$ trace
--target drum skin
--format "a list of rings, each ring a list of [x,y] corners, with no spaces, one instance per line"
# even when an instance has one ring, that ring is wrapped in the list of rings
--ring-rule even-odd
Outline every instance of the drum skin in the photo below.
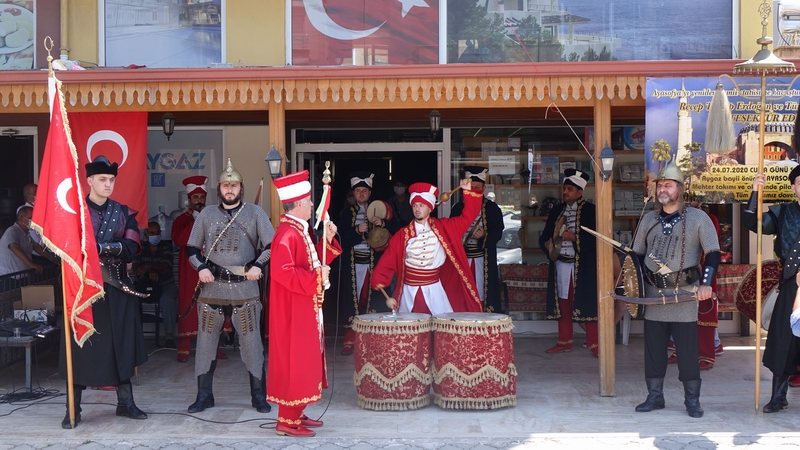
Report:
[[[512,323],[510,317],[502,314],[482,313],[448,313],[434,316],[433,320],[434,334],[434,356],[433,379],[434,402],[441,407],[449,409],[495,409],[516,405],[516,382],[517,372],[514,362]]]
[[[393,210],[390,204],[384,201],[380,200],[375,200],[368,205],[366,211],[367,219],[371,222],[372,217],[377,217],[383,220],[387,221],[392,220],[393,216]]]
[[[396,317],[389,314],[373,314],[359,315],[354,318],[353,329],[356,333],[354,359],[355,369],[354,378],[360,408],[371,410],[392,410],[397,411],[418,409],[430,404],[432,323],[430,315],[414,313],[397,313]]]
[[[367,242],[372,249],[377,252],[381,252],[385,251],[388,247],[391,234],[386,228],[378,227],[373,227],[370,231],[368,235]]]

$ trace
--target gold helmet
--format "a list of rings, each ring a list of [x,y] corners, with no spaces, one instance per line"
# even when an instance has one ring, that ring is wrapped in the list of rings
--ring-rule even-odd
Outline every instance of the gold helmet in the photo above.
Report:
[[[218,182],[220,183],[233,182],[242,183],[243,179],[241,175],[232,165],[230,158],[228,158],[227,167],[224,171],[220,174]]]
[[[671,158],[658,175],[655,181],[662,180],[673,180],[679,183],[683,184],[684,180],[683,174],[675,162],[675,157]]]

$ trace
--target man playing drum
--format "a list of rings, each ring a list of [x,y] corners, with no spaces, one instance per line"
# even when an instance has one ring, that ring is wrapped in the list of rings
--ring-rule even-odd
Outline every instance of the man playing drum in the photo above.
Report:
[[[763,413],[773,413],[788,408],[788,402],[786,397],[790,376],[795,373],[800,362],[800,339],[792,334],[790,319],[793,304],[798,288],[795,276],[798,271],[800,244],[800,172],[800,165],[793,168],[788,177],[791,188],[797,197],[795,201],[772,206],[762,216],[762,233],[776,235],[774,249],[779,259],[784,264],[779,288],[779,294],[775,302],[770,322],[762,363],[773,373],[771,400],[763,408]],[[743,225],[751,231],[757,230],[757,187],[765,188],[765,175],[757,174],[754,179],[753,189],[748,206],[743,215]],[[797,146],[799,129],[795,128],[794,142]]]
[[[465,178],[460,184],[464,197],[465,206],[461,216],[450,218],[433,218],[429,216],[435,207],[439,191],[434,185],[421,182],[412,184],[409,188],[409,200],[414,213],[414,221],[402,228],[393,236],[383,257],[375,268],[371,282],[373,289],[383,289],[391,284],[393,276],[397,275],[396,295],[399,302],[391,297],[387,302],[388,306],[401,312],[413,312],[431,314],[454,312],[482,312],[483,308],[472,273],[469,269],[465,252],[461,240],[480,210],[482,195],[471,190],[471,181]]]
[[[480,212],[468,229],[462,240],[468,259],[469,263],[474,275],[481,300],[484,302],[486,312],[501,312],[499,273],[497,266],[497,243],[502,237],[504,228],[502,211],[496,203],[485,198],[483,198]],[[485,185],[488,169],[480,166],[464,166],[465,178],[470,179],[474,191],[483,192]],[[455,204],[451,213],[451,217],[460,215],[464,206],[463,201]]]
[[[355,200],[354,204],[343,211],[337,224],[340,234],[344,251],[342,265],[341,288],[345,317],[347,317],[346,330],[343,340],[342,355],[350,355],[354,352],[355,334],[352,328],[353,320],[357,315],[368,313],[375,308],[370,305],[373,292],[370,288],[369,277],[379,259],[385,243],[392,232],[397,230],[397,223],[390,220],[385,207],[383,217],[375,215],[371,217],[367,216],[369,202],[372,191],[374,174],[364,171],[350,174],[350,183]],[[371,241],[376,247],[370,246]]]

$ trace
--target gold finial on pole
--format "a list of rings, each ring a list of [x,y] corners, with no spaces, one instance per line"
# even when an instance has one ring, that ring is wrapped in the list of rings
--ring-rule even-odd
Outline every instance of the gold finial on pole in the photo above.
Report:
[[[47,58],[48,64],[48,74],[51,78],[53,75],[53,69],[52,64],[53,58],[51,54],[51,51],[54,46],[54,42],[50,36],[45,36],[43,43],[44,47],[48,54]]]
[[[331,173],[329,169],[330,165],[330,161],[326,161],[325,164],[325,170],[323,171],[323,175],[322,182],[325,184],[329,184],[331,181],[331,176],[330,178]]]

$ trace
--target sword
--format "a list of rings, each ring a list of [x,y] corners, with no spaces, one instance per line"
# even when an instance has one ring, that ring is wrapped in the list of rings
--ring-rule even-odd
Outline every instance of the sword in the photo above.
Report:
[[[697,293],[680,293],[682,294],[666,295],[661,295],[660,297],[644,298],[637,298],[614,294],[611,295],[615,300],[619,300],[631,303],[646,305],[659,305],[674,304],[693,301],[697,300]],[[717,295],[713,294],[711,299],[718,299]]]

